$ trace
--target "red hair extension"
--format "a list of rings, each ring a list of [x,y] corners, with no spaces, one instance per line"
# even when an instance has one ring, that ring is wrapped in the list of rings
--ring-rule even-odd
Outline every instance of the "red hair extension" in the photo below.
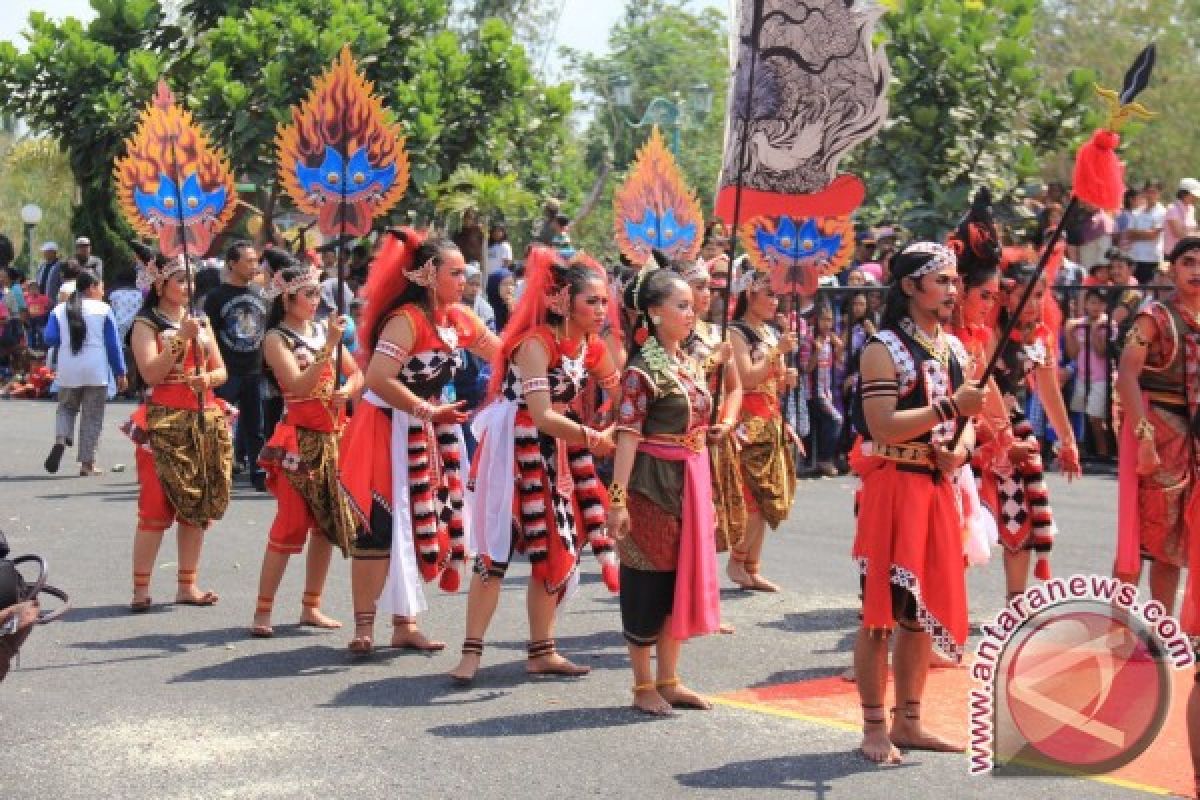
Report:
[[[1062,311],[1053,292],[1054,285],[1065,256],[1066,244],[1060,240],[1047,259],[1044,274],[1046,289],[1042,300],[1041,321],[1049,330],[1049,344],[1055,356],[1058,350],[1063,318]]]
[[[407,227],[400,230],[404,238],[390,231],[384,237],[370,267],[364,291],[366,302],[358,332],[360,345],[368,356],[374,351],[384,316],[390,312],[395,301],[407,289],[408,281],[405,272],[411,268],[414,254],[424,240],[424,235]]]
[[[488,398],[496,397],[502,387],[508,364],[514,350],[531,330],[546,323],[547,296],[554,284],[553,268],[562,263],[556,251],[543,245],[534,245],[530,249],[525,262],[525,285],[520,297],[500,335],[501,345],[493,361],[492,372],[488,388]]]

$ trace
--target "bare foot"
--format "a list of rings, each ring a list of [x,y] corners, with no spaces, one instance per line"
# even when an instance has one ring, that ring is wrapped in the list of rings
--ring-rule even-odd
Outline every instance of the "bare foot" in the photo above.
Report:
[[[546,655],[529,658],[526,667],[527,674],[534,675],[554,675],[572,677],[579,677],[589,674],[591,670],[590,666],[577,665],[556,652],[552,652]]]
[[[394,648],[424,652],[435,652],[443,650],[446,646],[444,642],[431,640],[413,624],[406,626],[396,626],[393,631],[391,646]]]
[[[854,666],[850,666],[842,672],[840,676],[844,681],[853,683],[856,682],[856,674]]]
[[[760,575],[756,574],[752,576],[752,583],[749,588],[758,591],[772,593],[779,591],[779,587],[775,584]]]
[[[725,635],[730,635],[735,634],[736,630],[734,626],[730,624],[722,622],[719,626],[718,633]]]
[[[658,688],[659,695],[674,708],[681,708],[699,710],[711,710],[712,704],[701,695],[681,684],[676,684],[672,686],[662,686]]]
[[[219,597],[215,592],[199,590],[193,583],[185,588],[181,587],[177,593],[175,602],[182,605],[205,606],[210,606],[214,605],[218,602]]]
[[[325,629],[337,629],[344,626],[341,622],[326,615],[318,608],[307,607],[303,609],[300,618],[300,625]]]
[[[949,741],[924,730],[919,720],[905,719],[898,713],[896,718],[893,722],[890,735],[890,740],[895,746],[906,749],[939,752],[957,753],[965,751],[965,745],[960,742]]]
[[[273,629],[271,625],[271,614],[268,612],[264,613],[255,613],[252,624],[249,629],[250,636],[257,638],[269,638],[273,636]]]
[[[360,622],[356,621],[355,628],[355,635],[348,644],[348,649],[352,655],[365,656],[372,654],[373,647],[374,615],[372,613],[370,622]]]
[[[736,561],[731,559],[728,563],[727,570],[727,574],[731,581],[743,589],[754,589],[754,578],[745,570],[743,562]]]
[[[452,679],[456,682],[464,685],[472,682],[480,665],[482,655],[475,653],[464,653],[461,658],[459,663],[449,674]]]
[[[634,694],[633,707],[643,713],[653,716],[672,716],[674,712],[671,706],[655,688],[639,689]]]
[[[868,723],[864,730],[863,739],[859,749],[862,754],[869,760],[877,764],[884,765],[900,764],[902,760],[901,753],[889,738],[884,725],[880,722],[873,724]]]

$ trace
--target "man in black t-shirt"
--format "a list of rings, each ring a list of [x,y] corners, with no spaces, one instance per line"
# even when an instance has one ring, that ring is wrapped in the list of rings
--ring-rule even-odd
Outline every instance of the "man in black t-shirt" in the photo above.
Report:
[[[256,463],[264,441],[263,422],[262,349],[267,313],[267,304],[259,288],[250,285],[259,270],[258,254],[249,242],[237,241],[227,251],[225,281],[205,297],[204,310],[211,323],[228,375],[228,381],[216,390],[220,397],[237,407],[239,412],[235,442],[235,470],[252,469],[255,488],[265,492],[265,474]]]

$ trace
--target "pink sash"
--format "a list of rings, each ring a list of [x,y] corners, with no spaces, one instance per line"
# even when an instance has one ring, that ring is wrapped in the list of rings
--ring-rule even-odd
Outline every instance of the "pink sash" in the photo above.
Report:
[[[1120,439],[1118,450],[1118,493],[1117,548],[1115,570],[1118,576],[1128,577],[1138,574],[1140,567],[1139,505],[1137,464],[1139,443],[1134,434],[1133,427],[1126,419],[1121,426]]]
[[[716,522],[709,458],[705,449],[697,452],[681,446],[642,440],[638,447],[639,451],[660,460],[684,463],[685,475],[680,544],[677,566],[670,636],[681,641],[717,631],[720,623],[719,600],[719,585],[714,535]]]

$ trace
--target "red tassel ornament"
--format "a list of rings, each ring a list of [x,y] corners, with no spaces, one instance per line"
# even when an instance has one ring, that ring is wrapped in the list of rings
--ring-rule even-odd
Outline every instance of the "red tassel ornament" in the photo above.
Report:
[[[1115,153],[1121,139],[1116,132],[1104,128],[1094,132],[1091,138],[1079,150],[1076,160],[1072,187],[1073,193],[1080,201],[1105,210],[1120,209],[1125,189],[1124,178],[1124,166]]]
[[[1034,574],[1036,578],[1042,581],[1046,581],[1050,580],[1052,576],[1048,554],[1043,553],[1037,556]]]

